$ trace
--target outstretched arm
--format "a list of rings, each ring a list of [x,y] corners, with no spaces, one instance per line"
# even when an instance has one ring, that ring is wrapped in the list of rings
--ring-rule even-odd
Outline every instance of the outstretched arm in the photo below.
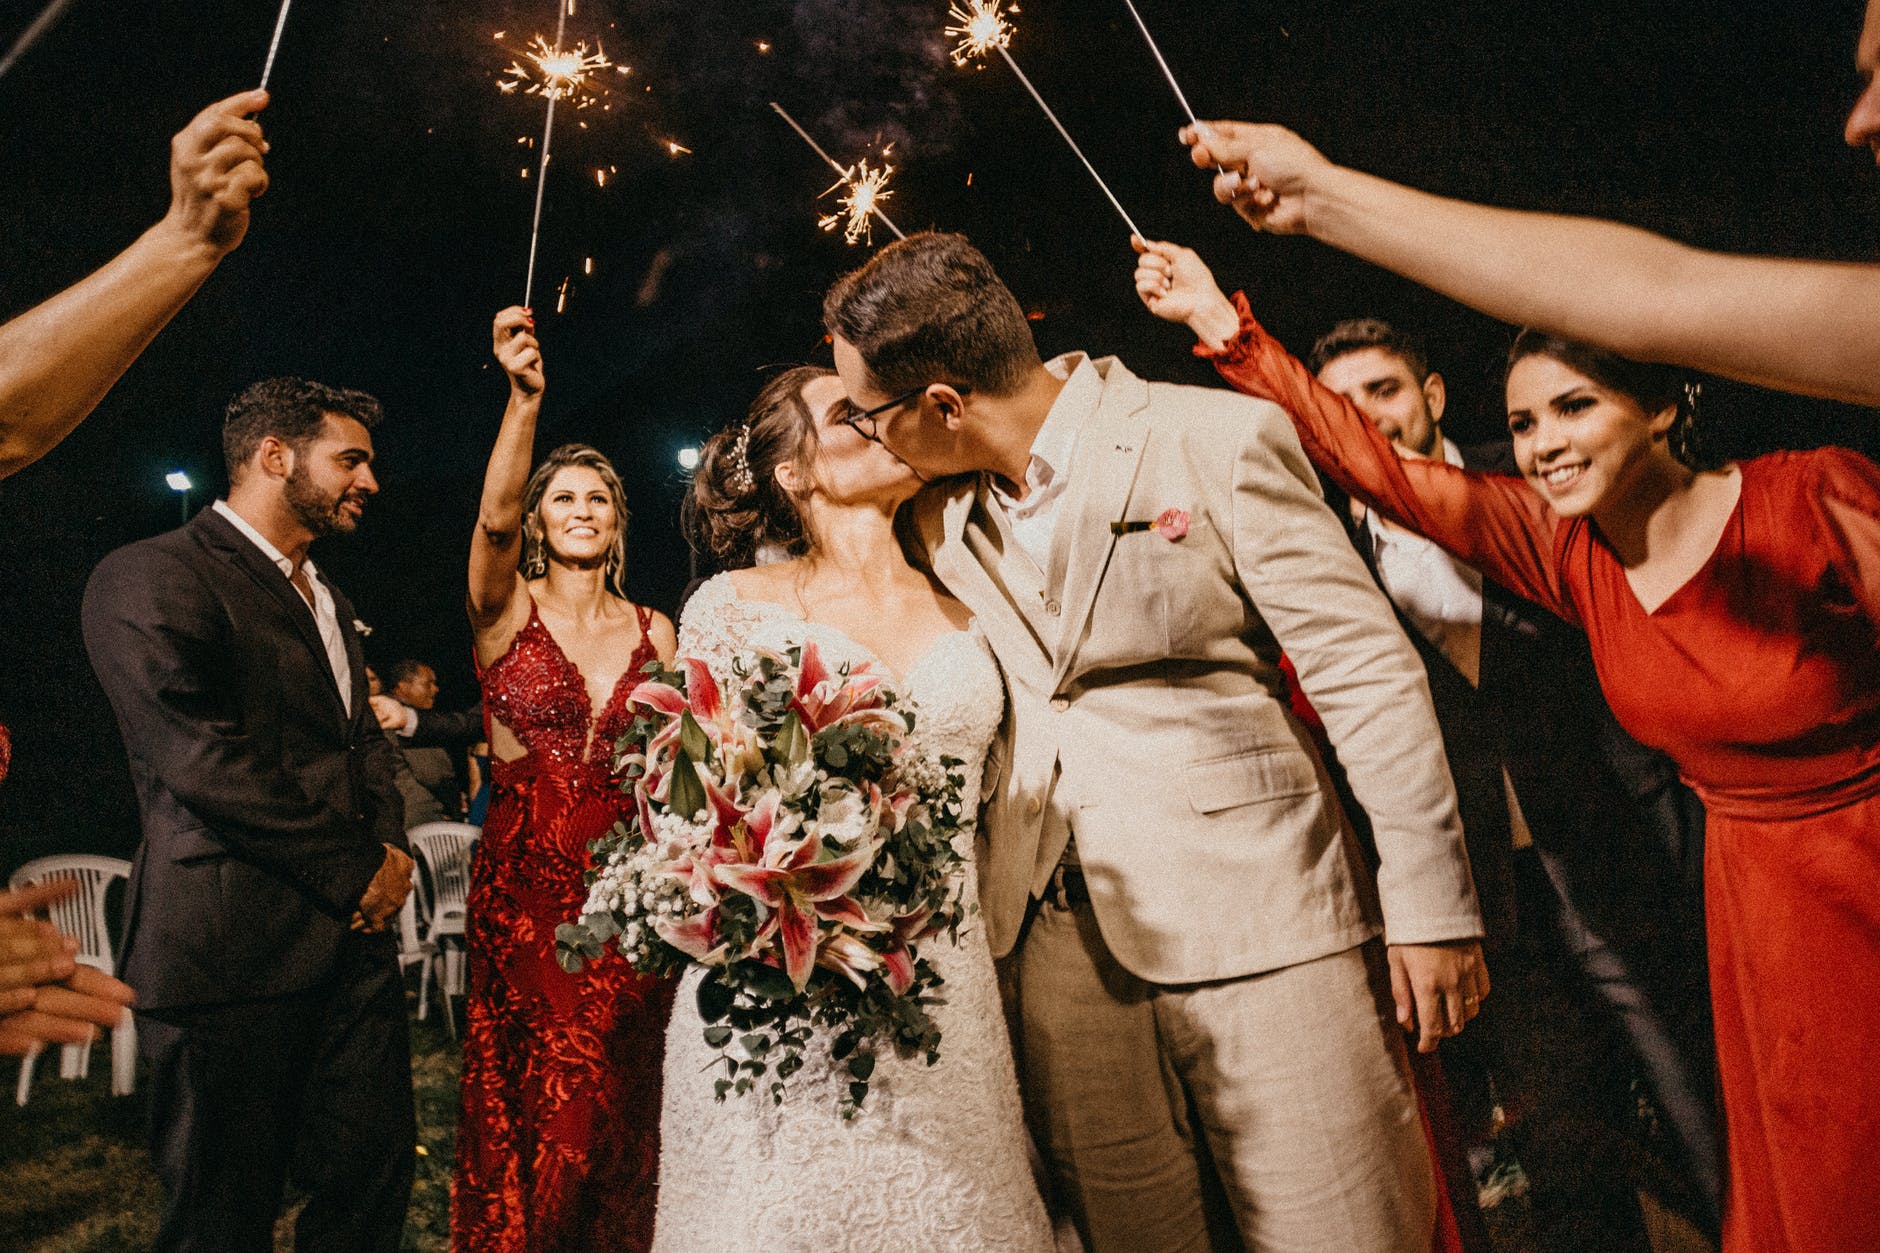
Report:
[[[481,633],[499,624],[519,603],[520,578],[516,567],[522,549],[523,501],[531,468],[535,430],[545,383],[540,351],[530,310],[512,306],[498,313],[493,324],[494,354],[510,379],[510,395],[487,469],[469,561],[469,611],[474,631]]]
[[[1220,121],[1182,130],[1197,166],[1218,169],[1214,193],[1260,230],[1306,234],[1426,285],[1495,318],[1599,345],[1633,359],[1677,364],[1773,388],[1867,405],[1880,405],[1880,266],[1731,255],[1693,248],[1637,228],[1600,220],[1487,207],[1432,195],[1334,164],[1283,126]]]
[[[246,233],[250,202],[268,186],[262,158],[267,149],[260,125],[249,116],[267,105],[267,93],[250,90],[207,107],[172,142],[172,203],[164,218],[104,267],[63,292],[0,325],[0,479],[43,456],[77,426]]]
[[[1517,478],[1471,473],[1435,460],[1405,459],[1346,398],[1330,391],[1257,323],[1243,296],[1231,301],[1222,293],[1204,262],[1191,250],[1163,241],[1138,244],[1137,289],[1146,306],[1160,317],[1186,323],[1198,336],[1197,354],[1213,360],[1221,376],[1239,391],[1277,403],[1291,420],[1300,441],[1314,465],[1343,490],[1397,523],[1434,541],[1464,561],[1570,621],[1578,621],[1561,588],[1553,552],[1555,517],[1530,488]]]

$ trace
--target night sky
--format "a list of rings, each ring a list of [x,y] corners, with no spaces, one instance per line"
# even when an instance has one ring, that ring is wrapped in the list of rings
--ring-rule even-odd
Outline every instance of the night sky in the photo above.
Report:
[[[488,353],[490,316],[522,295],[534,161],[543,103],[494,88],[506,61],[491,34],[552,31],[555,0],[297,0],[274,73],[269,190],[243,244],[71,440],[0,488],[0,717],[15,734],[15,774],[0,791],[0,871],[56,848],[130,854],[136,814],[114,726],[79,645],[78,606],[85,577],[106,551],[178,523],[165,471],[189,471],[200,508],[220,486],[219,419],[227,398],[254,379],[290,372],[375,392],[387,407],[377,441],[382,489],[358,535],[314,550],[375,631],[366,646],[375,665],[414,655],[437,665],[447,705],[473,700],[462,580],[481,471],[506,392]],[[536,298],[550,388],[538,450],[581,438],[615,458],[634,508],[629,581],[635,597],[670,611],[688,573],[675,519],[684,481],[674,454],[741,413],[770,367],[827,357],[818,315],[822,290],[867,254],[814,224],[829,173],[765,106],[777,98],[843,161],[894,142],[896,222],[966,231],[1034,314],[1041,350],[1116,353],[1147,376],[1213,383],[1180,329],[1150,319],[1134,298],[1126,230],[1002,62],[975,73],[946,62],[945,0],[580,0],[568,36],[594,37],[633,74],[610,78],[612,107],[558,119]],[[1139,5],[1200,112],[1290,124],[1337,160],[1448,195],[1621,218],[1707,247],[1828,258],[1880,260],[1880,171],[1839,139],[1851,98],[1859,0],[1798,6],[1691,0],[1413,0],[1142,0]],[[203,106],[256,80],[276,12],[273,0],[80,0],[0,85],[0,317],[24,309],[109,259],[165,208],[168,137]],[[1172,135],[1183,118],[1119,0],[1024,0],[1012,51],[1147,232],[1195,246],[1296,351],[1338,318],[1375,313],[1423,332],[1451,388],[1450,433],[1465,444],[1497,432],[1500,361],[1513,331],[1315,243],[1256,236],[1213,202]],[[1880,453],[1871,413],[1732,386],[1707,387],[1705,422],[1729,455],[1837,442]],[[27,26],[42,0],[0,0],[0,48]]]

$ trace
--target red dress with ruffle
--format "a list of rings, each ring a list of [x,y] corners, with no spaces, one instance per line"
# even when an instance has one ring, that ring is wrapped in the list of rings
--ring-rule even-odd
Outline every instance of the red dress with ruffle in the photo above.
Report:
[[[1472,473],[1437,461],[1403,460],[1345,399],[1327,390],[1258,325],[1240,299],[1241,332],[1213,359],[1230,384],[1286,408],[1312,461],[1345,490],[1586,631],[1611,709],[1634,738],[1668,753],[1707,807],[1705,885],[1711,985],[1730,1168],[1723,1237],[1726,1253],[1873,1253],[1880,1248],[1880,1198],[1871,1163],[1880,1141],[1880,466],[1846,449],[1775,453],[1739,464],[1740,499],[1709,561],[1660,605],[1647,612],[1631,589],[1620,561],[1590,519],[1559,517],[1519,478]]]
[[[623,1253],[650,1248],[654,1226],[663,1045],[674,984],[639,976],[614,952],[570,976],[555,961],[555,928],[576,918],[587,897],[582,874],[591,865],[588,845],[625,814],[627,801],[609,764],[615,742],[631,721],[625,699],[655,654],[648,636],[649,613],[639,609],[641,642],[606,705],[594,715],[586,683],[533,609],[505,654],[481,672],[485,712],[508,728],[528,751],[515,761],[492,761],[492,802],[473,862],[466,926],[469,988],[452,1213],[452,1247],[460,1253],[561,1253],[587,1249]]]

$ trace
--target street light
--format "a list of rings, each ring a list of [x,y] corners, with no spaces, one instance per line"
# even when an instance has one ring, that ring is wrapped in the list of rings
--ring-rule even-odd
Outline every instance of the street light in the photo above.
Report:
[[[682,469],[689,472],[696,469],[700,461],[700,449],[694,446],[687,446],[679,450],[677,454],[677,461]]]
[[[179,470],[168,472],[165,480],[169,489],[179,493],[181,500],[181,520],[186,525],[189,519],[189,496],[194,484],[186,473]]]

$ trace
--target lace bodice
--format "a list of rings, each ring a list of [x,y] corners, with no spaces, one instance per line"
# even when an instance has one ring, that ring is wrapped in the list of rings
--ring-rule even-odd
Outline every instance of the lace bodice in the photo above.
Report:
[[[904,676],[897,676],[875,654],[837,628],[806,621],[782,604],[740,598],[728,575],[719,575],[700,587],[687,606],[677,654],[705,660],[722,688],[736,680],[729,663],[738,652],[756,647],[778,650],[813,639],[829,666],[866,664],[904,697],[914,701],[917,708],[916,740],[929,756],[951,756],[968,763],[963,799],[966,813],[977,809],[982,763],[1003,711],[1003,691],[996,664],[976,627],[939,636]]]
[[[942,1030],[941,1060],[933,1067],[888,1053],[879,1058],[865,1111],[845,1124],[835,1110],[849,1076],[827,1060],[827,1040],[814,1039],[781,1107],[758,1095],[715,1103],[694,995],[698,974],[685,977],[667,1044],[659,1212],[654,1249],[838,1253],[920,1248],[1051,1253],[1052,1235],[1029,1170],[1014,1067],[992,963],[979,922],[970,916],[956,944],[934,937],[921,950],[943,976],[946,1002],[932,1011]],[[722,683],[731,677],[730,658],[751,646],[778,650],[813,639],[830,665],[868,663],[917,708],[917,739],[923,752],[964,760],[968,812],[975,810],[983,764],[1002,712],[1003,694],[996,665],[977,630],[943,634],[904,675],[894,675],[868,650],[839,630],[805,621],[781,604],[740,599],[727,576],[720,575],[696,592],[683,617],[678,654],[703,659]],[[977,902],[970,847],[961,847],[968,857],[967,900]]]
[[[650,611],[636,605],[641,640],[605,705],[593,710],[587,682],[543,623],[532,601],[528,621],[515,635],[507,651],[480,672],[485,710],[513,733],[540,767],[595,765],[609,771],[614,744],[630,723],[625,699],[640,678],[640,668],[656,656],[649,633]]]

